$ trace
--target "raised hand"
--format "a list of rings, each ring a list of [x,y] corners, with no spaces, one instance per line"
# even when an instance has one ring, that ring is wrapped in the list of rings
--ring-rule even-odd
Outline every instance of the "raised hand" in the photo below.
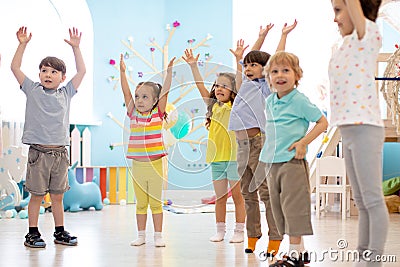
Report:
[[[287,23],[285,23],[282,29],[282,34],[286,34],[286,35],[290,33],[297,25],[297,20],[295,20],[293,24],[288,26]]]
[[[123,59],[124,59],[124,56],[121,52],[120,59],[120,70],[121,72],[125,72],[126,70],[126,66]]]
[[[264,28],[261,26],[260,25],[259,36],[261,36],[265,37],[272,28],[273,28],[274,24],[270,23]]]
[[[82,34],[82,32],[79,32],[77,28],[73,27],[72,29],[69,29],[70,40],[64,39],[65,43],[66,42],[73,47],[79,47]]]
[[[20,27],[16,34],[17,36],[18,41],[22,44],[26,44],[31,40],[32,34],[31,32],[28,36],[27,31],[27,27],[21,26],[23,27]]]
[[[171,71],[174,64],[174,62],[176,58],[177,57],[173,57],[170,61],[167,67],[167,71]]]
[[[243,57],[244,52],[249,46],[250,45],[244,46],[244,41],[245,40],[241,39],[237,41],[237,45],[236,50],[230,49],[229,49],[231,53],[235,56],[236,60],[236,61],[240,61]]]
[[[196,57],[194,57],[192,49],[187,49],[184,51],[185,55],[186,56],[182,56],[182,60],[183,58],[189,65],[196,64],[197,64],[198,58],[199,58],[199,54],[198,53]]]

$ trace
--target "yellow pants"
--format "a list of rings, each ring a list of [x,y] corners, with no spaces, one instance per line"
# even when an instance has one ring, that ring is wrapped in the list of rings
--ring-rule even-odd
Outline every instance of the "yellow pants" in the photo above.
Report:
[[[132,168],[133,174],[133,181],[134,189],[136,197],[136,214],[147,214],[148,207],[149,205],[153,215],[154,214],[158,214],[163,212],[161,199],[162,195],[163,177],[163,172],[162,159],[163,158],[148,162],[142,162],[133,160]]]

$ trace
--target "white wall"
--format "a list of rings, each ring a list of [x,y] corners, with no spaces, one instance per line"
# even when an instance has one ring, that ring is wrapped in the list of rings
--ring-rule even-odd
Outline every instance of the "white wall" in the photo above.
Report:
[[[294,53],[299,57],[301,66],[304,72],[304,75],[300,82],[299,90],[303,92],[316,104],[321,108],[329,104],[326,99],[322,104],[319,98],[320,94],[318,88],[321,85],[328,85],[328,75],[327,73],[332,44],[339,38],[336,23],[333,22],[333,13],[330,1],[312,0],[301,1],[295,0],[282,0],[278,1],[270,0],[249,0],[245,1],[237,0],[233,0],[233,42],[232,47],[236,47],[236,40],[240,39],[244,39],[247,44],[250,44],[249,50],[257,38],[260,26],[265,27],[268,23],[273,23],[274,25],[267,37],[262,50],[267,52],[273,54],[276,49],[284,23],[292,24],[295,18],[298,22],[296,29],[290,33],[287,42],[286,51]]]
[[[20,26],[26,26],[33,36],[26,49],[21,68],[30,79],[38,82],[39,68],[39,63],[45,56],[55,56],[64,60],[67,66],[67,77],[66,82],[70,80],[76,72],[74,58],[71,47],[63,39],[69,39],[68,28],[76,27],[83,32],[81,43],[81,48],[87,68],[87,73],[79,89],[79,93],[74,98],[71,105],[71,123],[92,121],[93,63],[93,27],[90,12],[85,0],[71,0],[67,1],[59,0],[13,0],[13,1],[0,1],[0,34],[1,38],[0,45],[0,51],[2,59],[0,73],[1,88],[0,93],[0,107],[3,120],[16,121],[24,121],[25,103],[25,95],[19,90],[19,86],[10,69],[11,60],[18,45],[16,34]]]

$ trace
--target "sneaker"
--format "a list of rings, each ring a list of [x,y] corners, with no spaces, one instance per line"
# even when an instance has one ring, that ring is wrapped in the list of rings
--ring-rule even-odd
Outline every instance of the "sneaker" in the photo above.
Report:
[[[70,246],[76,246],[78,243],[77,237],[73,236],[72,236],[68,233],[70,232],[64,231],[60,232],[55,232],[53,235],[55,239],[54,238],[54,243],[59,244]]]
[[[308,252],[305,252],[301,254],[302,256],[302,257],[304,264],[309,264],[310,262],[309,256]]]
[[[273,264],[269,265],[271,267],[302,267],[306,266],[303,264],[307,264],[311,262],[310,261],[308,257],[308,253],[306,251],[304,254],[300,253],[300,258],[291,257],[287,256],[284,256],[282,260],[279,260]]]
[[[279,260],[274,263],[268,266],[271,267],[304,267],[304,262],[300,259],[293,258],[287,257],[280,260]]]
[[[26,241],[25,239],[24,245],[28,247],[35,248],[45,248],[46,246],[46,244],[43,239],[40,238],[40,233],[28,233],[25,237]]]

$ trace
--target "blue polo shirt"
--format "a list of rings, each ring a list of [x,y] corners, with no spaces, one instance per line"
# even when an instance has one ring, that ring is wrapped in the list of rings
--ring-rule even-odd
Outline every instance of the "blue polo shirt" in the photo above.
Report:
[[[263,134],[265,130],[265,100],[270,94],[270,90],[267,82],[264,78],[251,80],[244,78],[242,84],[238,93],[233,103],[231,112],[229,122],[228,130],[238,131],[239,130],[244,130],[254,128],[259,128]]]
[[[266,101],[266,129],[267,137],[260,155],[260,161],[268,163],[277,163],[290,161],[295,155],[295,149],[288,151],[288,149],[291,145],[304,137],[309,129],[309,123],[318,121],[323,115],[319,108],[315,105],[302,93],[295,89],[294,90],[280,99],[279,99],[276,93],[271,94]]]

